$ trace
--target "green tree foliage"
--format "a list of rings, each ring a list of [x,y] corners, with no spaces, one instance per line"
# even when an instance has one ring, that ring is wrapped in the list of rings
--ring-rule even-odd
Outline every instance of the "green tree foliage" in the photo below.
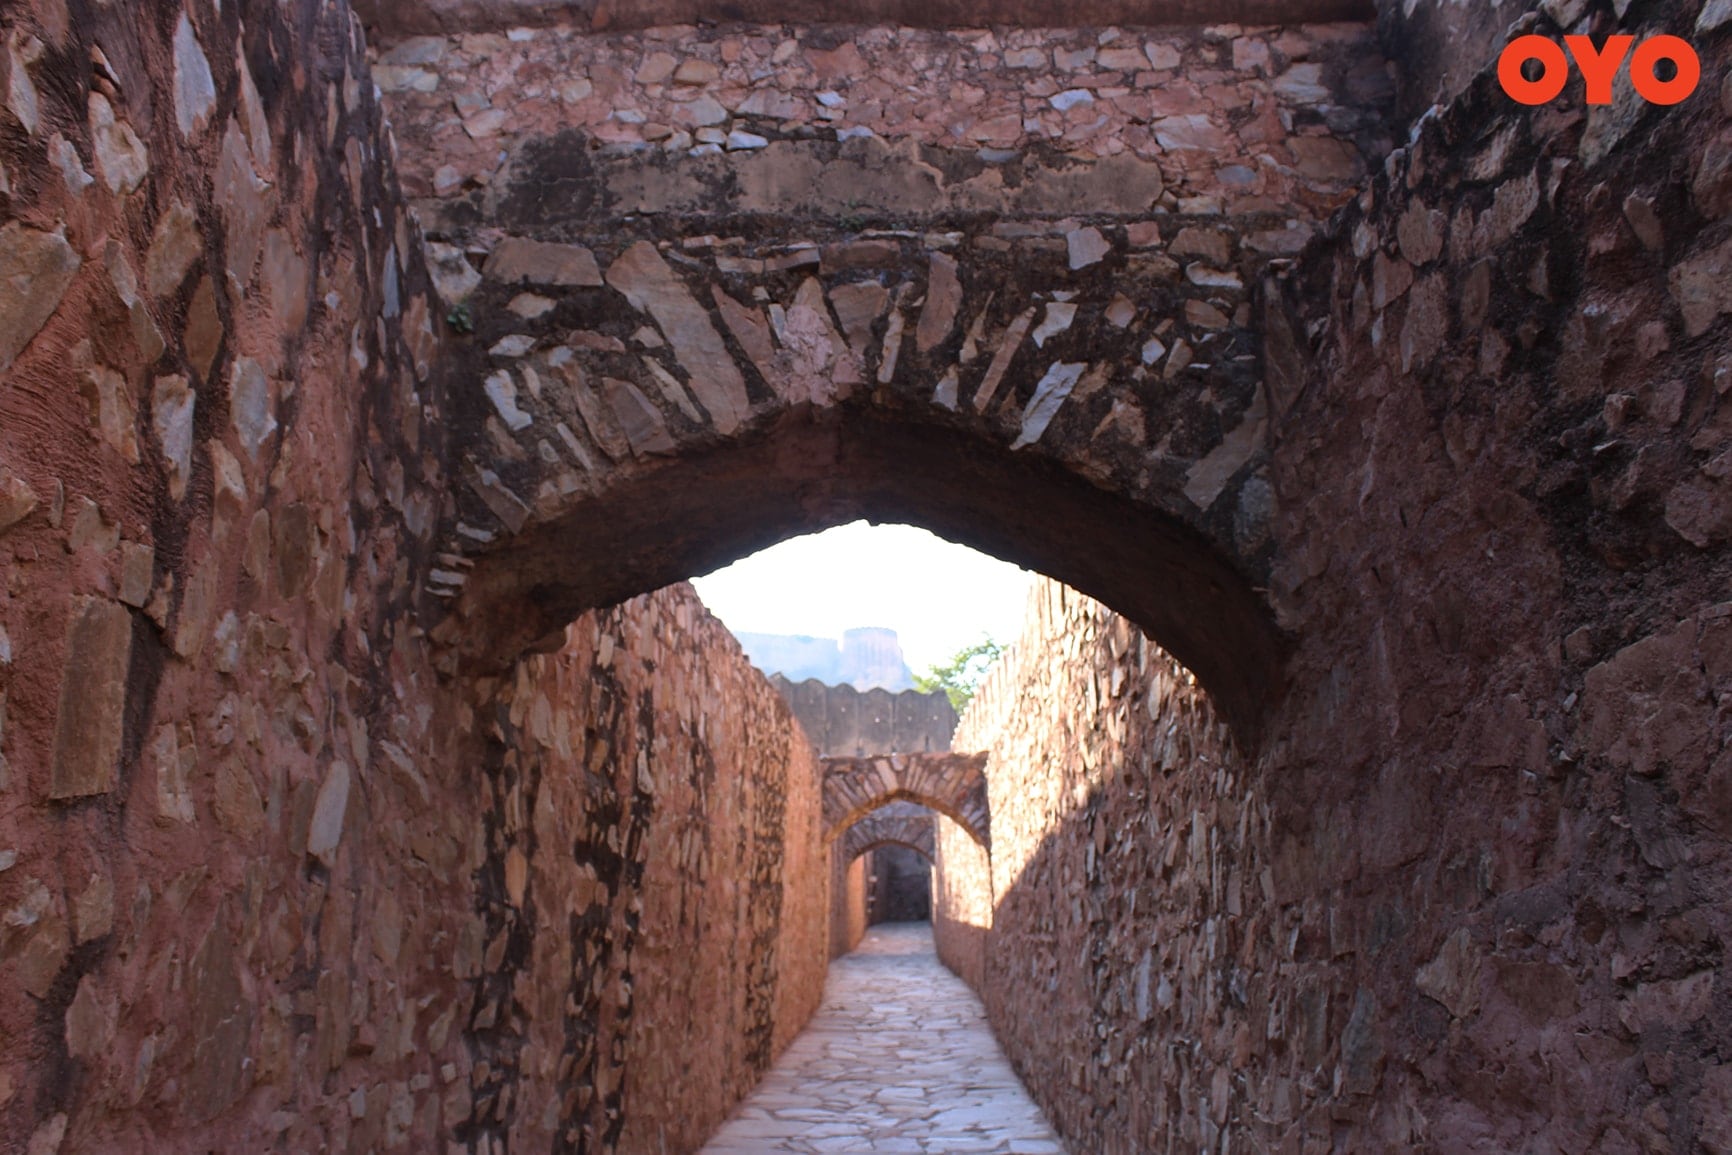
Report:
[[[959,715],[965,710],[985,675],[1004,652],[1005,647],[990,637],[984,637],[979,642],[963,647],[948,662],[932,666],[925,675],[916,675],[914,679],[916,689],[927,693],[943,690]]]

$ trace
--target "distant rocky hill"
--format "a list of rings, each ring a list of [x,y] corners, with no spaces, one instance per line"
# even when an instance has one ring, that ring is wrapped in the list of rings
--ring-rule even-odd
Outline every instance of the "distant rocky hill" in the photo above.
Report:
[[[896,631],[886,628],[870,627],[847,630],[840,639],[754,633],[735,634],[751,662],[767,674],[780,674],[794,682],[815,679],[829,685],[848,684],[862,690],[881,688],[896,692],[913,688],[913,676],[903,656]]]

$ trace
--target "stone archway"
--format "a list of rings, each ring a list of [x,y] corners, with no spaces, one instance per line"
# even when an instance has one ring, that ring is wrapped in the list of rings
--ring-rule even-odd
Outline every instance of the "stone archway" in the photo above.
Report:
[[[919,803],[959,823],[980,846],[990,849],[990,816],[985,774],[986,754],[924,753],[857,757],[822,757],[822,812],[827,841],[833,842],[864,822],[885,804],[902,800]]]
[[[788,91],[697,59],[673,76],[675,59],[633,34],[556,27],[489,44],[485,62],[463,45],[408,43],[381,70],[404,155],[405,183],[435,238],[432,260],[458,336],[443,353],[461,382],[442,418],[458,481],[427,593],[456,611],[439,635],[481,668],[498,668],[581,612],[681,579],[783,538],[859,518],[908,522],[1052,575],[1124,612],[1198,673],[1242,736],[1253,737],[1280,689],[1285,640],[1264,598],[1274,551],[1256,288],[1357,185],[1384,144],[1378,89],[1353,36],[1297,37],[1304,65],[1278,77],[1247,63],[1231,92],[1203,86],[1181,113],[1129,93],[1182,60],[1220,62],[1201,28],[1104,52],[1102,62],[1126,81],[1125,107],[1101,118],[1137,130],[1112,154],[1053,121],[1034,139],[1024,124],[1069,115],[1095,99],[1040,53],[1057,97],[1037,115],[982,118],[967,148],[933,123],[849,127],[816,112],[865,67],[832,33]],[[875,49],[874,69],[915,69],[919,59],[966,67],[979,51],[960,34],[934,32]],[[1033,72],[993,98],[1009,110]],[[699,29],[685,49],[700,58],[713,34]],[[634,108],[641,134],[602,106]],[[500,87],[480,78],[509,73],[530,83]]]
[[[882,807],[849,826],[841,839],[841,858],[847,863],[878,847],[889,844],[901,845],[917,853],[931,864],[936,858],[935,818],[930,814],[897,813]]]

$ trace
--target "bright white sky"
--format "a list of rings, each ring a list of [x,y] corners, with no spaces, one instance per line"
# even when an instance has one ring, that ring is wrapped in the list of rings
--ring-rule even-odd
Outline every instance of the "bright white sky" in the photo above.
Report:
[[[905,524],[873,526],[862,521],[780,543],[692,582],[708,608],[733,631],[838,638],[848,628],[875,626],[896,629],[909,668],[918,674],[986,635],[1006,644],[1018,636],[1032,573]]]

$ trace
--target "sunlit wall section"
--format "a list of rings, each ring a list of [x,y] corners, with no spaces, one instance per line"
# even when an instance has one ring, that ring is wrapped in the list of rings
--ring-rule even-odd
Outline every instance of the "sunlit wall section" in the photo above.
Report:
[[[1078,1149],[1104,1153],[1216,1147],[1223,1131],[1280,1116],[1291,1093],[1294,1062],[1284,1024],[1304,1019],[1304,1008],[1268,981],[1283,963],[1271,926],[1269,810],[1195,676],[1118,615],[1059,583],[1042,580],[1033,589],[1024,630],[1014,649],[985,681],[959,723],[952,748],[984,752],[992,831],[990,866],[970,856],[955,826],[940,828],[939,936],[947,963],[977,988],[1005,1051],[1054,1122]],[[1213,1075],[1251,1068],[1243,1085]],[[1308,1032],[1304,1064],[1316,1062]]]

